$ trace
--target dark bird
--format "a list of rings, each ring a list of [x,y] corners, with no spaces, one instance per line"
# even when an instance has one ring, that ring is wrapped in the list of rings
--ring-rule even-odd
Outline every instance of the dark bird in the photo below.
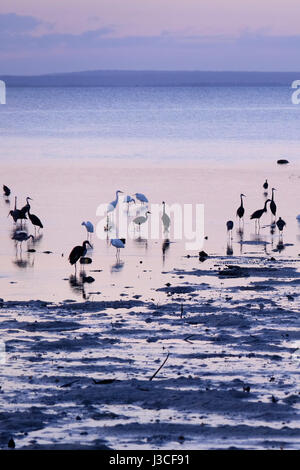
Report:
[[[264,208],[262,209],[257,210],[251,215],[250,219],[255,219],[255,223],[259,222],[258,223],[259,227],[260,225],[259,221],[262,216],[266,211],[267,213],[267,203],[271,201],[272,200],[268,199],[265,201]]]
[[[276,223],[277,226],[280,232],[282,233],[283,229],[286,224],[286,223],[283,219],[282,220],[280,216],[278,220]]]
[[[16,204],[17,206],[17,197],[15,197],[15,203],[14,210],[11,210],[8,215],[11,215],[15,223],[19,220],[21,220],[21,226],[22,224],[22,220],[27,219],[26,214],[27,211],[23,209],[17,209]]]
[[[268,188],[268,183],[267,179],[266,179],[263,185],[263,187],[266,191]]]
[[[18,243],[23,243],[21,242],[26,241],[32,238],[32,240],[34,240],[34,236],[32,235],[28,235],[27,232],[23,231],[16,231],[12,237],[12,240],[14,240]]]
[[[35,227],[35,231],[36,229],[36,227],[43,228],[43,225],[40,219],[35,215],[30,213],[30,207],[27,213],[29,218],[31,222]]]
[[[3,185],[3,189],[4,195],[8,197],[11,193],[11,190],[5,185]]]
[[[31,206],[30,205],[28,201],[33,199],[29,198],[31,197],[27,197],[26,200],[26,205],[21,208],[21,212],[22,210],[25,214],[29,212]]]
[[[231,221],[227,221],[226,226],[227,226],[227,230],[230,231],[232,230],[234,225],[233,221],[229,220]]]
[[[72,250],[69,256],[69,261],[71,265],[74,265],[75,263],[75,271],[76,269],[76,264],[77,262],[80,258],[85,256],[87,252],[87,245],[89,245],[92,249],[92,246],[88,240],[87,240],[83,242],[82,246],[75,246]]]
[[[241,203],[241,204],[237,210],[236,215],[241,219],[243,218],[245,210],[243,204],[243,197],[247,197],[243,194],[240,195]]]
[[[273,215],[276,216],[276,213],[277,207],[274,201],[274,191],[277,189],[273,188],[272,189],[272,198],[270,204],[270,209]]]

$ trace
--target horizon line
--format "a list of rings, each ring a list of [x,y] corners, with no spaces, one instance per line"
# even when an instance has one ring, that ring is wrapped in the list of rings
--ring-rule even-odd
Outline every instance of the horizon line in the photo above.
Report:
[[[74,74],[95,73],[139,73],[207,73],[224,74],[228,73],[243,74],[300,74],[300,70],[283,71],[275,70],[277,71],[271,70],[264,71],[260,70],[210,70],[188,69],[183,70],[173,69],[86,69],[88,70],[70,71],[49,72],[30,74],[8,73],[0,73],[0,77],[42,77],[46,76]]]

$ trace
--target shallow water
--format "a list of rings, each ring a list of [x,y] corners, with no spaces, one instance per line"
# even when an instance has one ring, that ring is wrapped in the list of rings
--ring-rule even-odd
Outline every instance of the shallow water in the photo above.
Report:
[[[93,249],[87,253],[93,260],[92,264],[87,266],[86,274],[94,277],[95,282],[77,288],[71,285],[74,268],[69,265],[68,256],[72,248],[86,239],[86,229],[80,224],[84,220],[91,220],[95,227],[107,221],[105,217],[96,216],[97,207],[114,199],[116,188],[129,195],[137,191],[146,193],[150,203],[160,204],[164,199],[168,205],[177,204],[192,204],[194,218],[196,204],[204,204],[204,232],[208,239],[204,241],[203,249],[210,254],[226,255],[232,247],[232,254],[264,254],[277,257],[297,256],[300,251],[299,242],[300,227],[296,219],[299,205],[298,189],[300,173],[295,167],[281,168],[276,167],[253,170],[242,168],[223,169],[183,168],[127,168],[108,167],[94,161],[84,163],[74,162],[71,166],[65,162],[19,165],[16,173],[16,165],[5,165],[3,173],[5,181],[12,189],[13,193],[8,202],[3,198],[1,202],[2,219],[0,252],[2,268],[0,281],[1,295],[5,300],[22,299],[62,300],[67,298],[79,300],[84,296],[91,299],[115,298],[121,295],[151,294],[151,289],[158,287],[164,280],[162,273],[176,267],[186,268],[189,264],[186,255],[195,256],[199,250],[186,250],[187,239],[174,239],[174,219],[171,212],[171,228],[168,234],[160,233],[159,239],[151,239],[151,214],[149,218],[149,232],[129,231],[125,249],[121,250],[120,261],[116,259],[115,248],[109,245],[109,238],[116,236],[114,231],[104,233],[103,228],[99,228],[102,239],[93,234]],[[11,217],[6,217],[14,202],[15,187],[18,189],[18,207],[24,205],[26,195],[32,197],[31,211],[42,219],[44,227],[33,243],[23,242],[21,251],[10,238],[14,225]],[[249,220],[249,214],[263,206],[265,199],[262,187],[265,176],[276,189],[275,197],[278,213],[287,223],[284,231],[282,251],[278,252],[279,233],[270,234],[270,211],[262,217],[259,236],[255,234],[254,222]],[[246,210],[243,235],[238,233],[239,224],[235,216],[241,191],[247,196],[244,203]],[[232,244],[227,234],[226,222],[229,218],[235,221]],[[129,212],[131,219],[140,208],[140,204],[132,204]],[[162,246],[166,236],[171,242],[164,253]],[[26,225],[29,234],[35,232],[29,220]],[[36,252],[28,253],[27,248],[34,248]]]

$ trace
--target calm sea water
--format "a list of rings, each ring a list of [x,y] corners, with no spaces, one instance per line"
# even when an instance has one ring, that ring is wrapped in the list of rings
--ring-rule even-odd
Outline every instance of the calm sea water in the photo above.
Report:
[[[13,190],[9,201],[1,200],[0,253],[1,263],[0,282],[1,296],[5,299],[39,299],[52,300],[92,298],[115,298],[140,294],[151,298],[154,289],[173,279],[164,273],[175,268],[199,269],[198,257],[187,259],[184,240],[173,240],[171,231],[169,248],[163,253],[163,238],[154,241],[138,234],[128,241],[121,255],[121,262],[117,262],[114,248],[109,246],[109,241],[94,237],[93,263],[86,272],[96,278],[92,285],[76,285],[72,276],[74,271],[67,261],[72,247],[79,244],[86,238],[82,220],[91,220],[96,226],[100,219],[96,214],[97,205],[112,201],[118,188],[126,194],[145,193],[151,203],[205,204],[205,249],[208,253],[227,256],[240,254],[286,256],[297,256],[300,251],[300,234],[296,216],[300,211],[299,182],[299,155],[300,106],[291,105],[291,90],[280,87],[272,88],[238,87],[204,88],[14,88],[7,90],[7,104],[0,107],[0,127],[1,139],[0,154],[2,182]],[[40,217],[45,227],[41,237],[37,237],[33,247],[36,251],[28,254],[25,243],[21,254],[11,239],[13,223],[7,215],[14,203],[14,196],[18,196],[18,207],[23,207],[26,195],[32,197],[32,213]],[[265,199],[262,186],[266,177],[277,190],[275,196],[279,214],[287,223],[284,235],[284,247],[280,253],[277,248],[278,234],[270,235],[270,214],[264,214],[260,236],[255,235],[250,213],[263,207]],[[239,204],[240,193],[246,194],[245,205],[246,209],[243,240],[249,243],[241,247],[235,214]],[[235,222],[232,246],[229,250],[226,223],[230,219]],[[283,168],[276,165],[276,159],[286,157],[292,163]],[[27,225],[28,233],[35,233],[29,221]]]
[[[0,108],[1,159],[88,158],[142,160],[159,163],[173,161],[191,160],[208,163],[226,163],[241,161],[266,160],[273,161],[285,155],[295,161],[299,156],[300,107],[291,103],[291,89],[283,87],[199,87],[115,88],[12,88],[7,90],[7,105]]]

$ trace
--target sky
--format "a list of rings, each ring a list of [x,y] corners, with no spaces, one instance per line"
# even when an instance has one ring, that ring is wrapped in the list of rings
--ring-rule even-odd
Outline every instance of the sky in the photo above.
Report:
[[[0,4],[0,73],[22,75],[89,70],[238,70],[261,71],[300,71],[300,32],[299,23],[300,7],[299,0],[42,0],[11,0]]]

